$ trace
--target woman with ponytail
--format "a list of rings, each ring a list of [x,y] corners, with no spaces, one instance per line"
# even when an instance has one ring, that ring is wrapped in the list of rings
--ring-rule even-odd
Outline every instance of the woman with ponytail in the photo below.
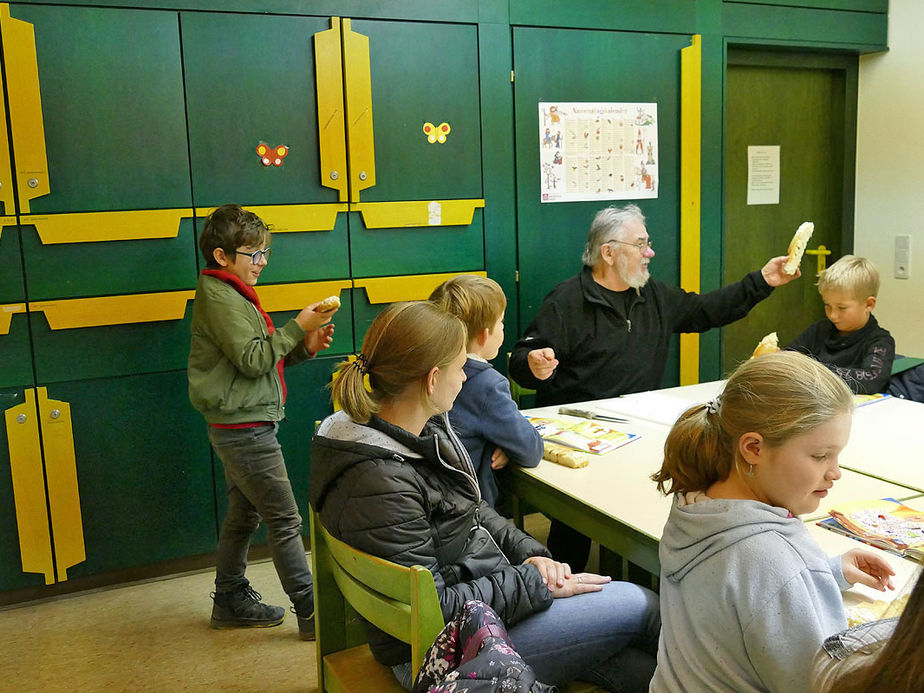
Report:
[[[644,588],[590,573],[572,573],[567,565],[554,561],[545,547],[504,519],[482,500],[472,463],[446,416],[464,381],[467,334],[461,321],[435,304],[426,302],[392,304],[379,314],[365,336],[362,350],[355,360],[341,363],[332,388],[334,399],[343,409],[323,421],[312,443],[310,499],[327,531],[350,545],[399,564],[424,566],[433,573],[444,617],[449,622],[472,598],[488,604],[502,619],[515,648],[543,683],[561,684],[575,678],[589,679],[613,691],[647,690],[653,668],[659,621],[656,595]],[[368,639],[375,658],[392,668],[404,687],[410,689],[410,647],[366,623]]]
[[[797,692],[810,690],[812,660],[825,638],[847,626],[840,592],[857,581],[881,590],[891,587],[892,570],[883,558],[859,548],[829,559],[811,539],[798,515],[814,511],[841,474],[837,459],[850,434],[853,398],[843,381],[818,362],[794,352],[781,352],[753,358],[740,366],[714,401],[686,410],[666,438],[663,466],[653,477],[662,493],[674,493],[674,502],[659,547],[663,625],[652,691],[728,690]]]

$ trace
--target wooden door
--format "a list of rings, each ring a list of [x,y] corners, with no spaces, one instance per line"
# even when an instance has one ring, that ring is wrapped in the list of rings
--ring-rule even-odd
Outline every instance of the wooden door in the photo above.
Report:
[[[738,280],[749,271],[760,268],[771,257],[786,253],[791,236],[803,221],[813,221],[816,228],[808,248],[824,245],[830,251],[829,264],[852,247],[853,143],[855,139],[856,58],[772,55],[742,52],[729,54],[726,109],[724,284]],[[802,278],[774,292],[745,318],[723,329],[722,366],[725,374],[750,355],[755,345],[766,333],[777,331],[781,345],[787,344],[811,323],[825,316],[816,285],[817,257],[807,254],[801,263]],[[780,204],[747,205],[748,145],[780,145]]]

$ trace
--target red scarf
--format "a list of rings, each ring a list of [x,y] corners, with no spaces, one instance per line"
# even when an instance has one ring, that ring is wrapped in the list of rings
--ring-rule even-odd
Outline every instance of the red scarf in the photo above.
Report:
[[[224,270],[210,269],[203,269],[202,274],[214,277],[233,287],[241,295],[254,305],[266,323],[268,334],[273,335],[274,327],[271,317],[263,310],[258,296],[254,288],[246,284],[237,276]],[[276,365],[280,380],[282,391],[282,400],[284,405],[286,398],[287,390],[284,375],[284,364],[285,356]]]

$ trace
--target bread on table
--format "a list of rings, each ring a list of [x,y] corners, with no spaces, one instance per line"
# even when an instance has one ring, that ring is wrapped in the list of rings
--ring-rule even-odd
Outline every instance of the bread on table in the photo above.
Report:
[[[777,333],[775,332],[771,332],[761,339],[754,351],[751,358],[753,358],[765,354],[776,352],[780,350]]]
[[[587,466],[589,462],[587,455],[563,446],[547,442],[544,442],[544,452],[543,457],[548,460],[571,468],[579,468]]]
[[[788,256],[783,266],[783,270],[786,274],[793,275],[797,272],[809,240],[813,234],[814,228],[813,222],[804,222],[799,227],[795,233],[789,245],[788,252]]]

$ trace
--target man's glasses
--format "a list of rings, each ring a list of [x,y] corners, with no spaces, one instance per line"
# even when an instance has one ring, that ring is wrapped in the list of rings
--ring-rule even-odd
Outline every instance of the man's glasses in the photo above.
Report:
[[[272,248],[267,248],[262,250],[257,250],[251,253],[243,251],[233,251],[238,255],[242,255],[250,257],[252,261],[252,264],[256,265],[260,262],[261,258],[266,260],[268,263],[272,252]]]
[[[651,244],[650,239],[646,241],[631,242],[627,242],[613,239],[605,242],[606,244],[615,243],[627,245],[634,247],[638,250],[640,254],[644,254],[647,249],[653,249],[652,242]]]

